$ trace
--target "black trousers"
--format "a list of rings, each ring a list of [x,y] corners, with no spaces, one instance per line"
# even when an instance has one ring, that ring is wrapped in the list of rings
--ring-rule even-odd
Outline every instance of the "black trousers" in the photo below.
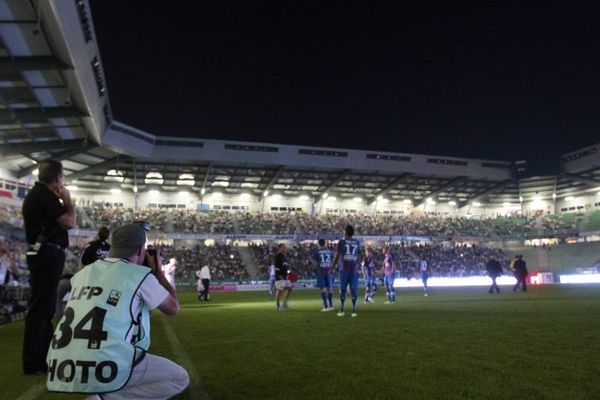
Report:
[[[65,261],[64,251],[50,246],[43,246],[36,256],[27,256],[27,260],[30,276],[31,297],[29,301],[25,323],[23,347],[23,373],[33,373],[47,370],[46,357],[53,334],[52,319],[55,313],[57,290],[58,283],[62,274]]]
[[[490,277],[492,280],[492,284],[489,289],[489,293],[493,293],[494,291],[495,290],[498,294],[500,290],[496,282],[497,277],[496,276],[492,276]]]
[[[527,284],[526,279],[527,275],[517,274],[515,274],[515,278],[517,279],[517,282],[512,290],[516,291],[520,285],[523,291],[527,291]]]
[[[201,281],[204,288],[199,297],[201,300],[204,296],[204,300],[207,301],[208,301],[210,279],[202,279]]]

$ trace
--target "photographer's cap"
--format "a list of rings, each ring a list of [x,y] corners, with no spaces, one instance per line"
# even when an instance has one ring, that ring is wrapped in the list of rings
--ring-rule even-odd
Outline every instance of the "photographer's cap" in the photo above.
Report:
[[[124,225],[114,230],[112,234],[111,246],[108,257],[115,258],[128,258],[135,254],[140,247],[146,244],[146,232],[143,226],[137,222],[132,224]]]

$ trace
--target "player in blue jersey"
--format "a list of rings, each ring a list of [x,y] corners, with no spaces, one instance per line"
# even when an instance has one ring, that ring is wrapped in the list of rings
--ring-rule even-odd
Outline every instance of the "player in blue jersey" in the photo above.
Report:
[[[364,303],[374,302],[373,298],[377,289],[376,281],[375,262],[373,257],[372,250],[369,246],[365,250],[365,256],[362,263],[362,269],[363,275],[365,282],[365,290]]]
[[[340,308],[337,316],[344,317],[344,306],[347,287],[350,286],[351,297],[352,301],[352,318],[357,316],[356,308],[358,287],[358,270],[360,251],[360,243],[357,239],[353,239],[354,229],[352,225],[347,225],[345,229],[345,238],[338,242],[337,249],[333,262],[334,267],[341,266],[340,271]]]
[[[267,271],[267,272],[269,276],[269,283],[270,285],[268,293],[271,300],[273,299],[273,296],[275,292],[275,283],[276,281],[275,266],[272,264],[268,266]]]
[[[332,263],[334,255],[332,250],[326,246],[325,240],[321,239],[318,242],[319,247],[315,252],[313,256],[317,266],[316,270],[317,282],[317,286],[321,291],[321,296],[323,303],[323,307],[322,312],[333,311],[333,294],[331,290],[331,281],[330,279]]]
[[[386,292],[387,299],[384,304],[388,304],[395,303],[396,297],[396,293],[393,285],[395,277],[395,273],[396,269],[395,262],[392,255],[390,251],[390,247],[386,245],[383,250],[384,252],[383,268],[384,276],[384,281]]]

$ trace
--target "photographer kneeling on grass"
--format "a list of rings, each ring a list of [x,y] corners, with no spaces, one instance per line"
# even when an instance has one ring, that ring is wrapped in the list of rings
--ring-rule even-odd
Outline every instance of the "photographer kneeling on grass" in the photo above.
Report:
[[[156,308],[169,316],[179,313],[179,304],[174,287],[167,282],[156,258],[161,257],[157,251],[147,256],[145,246],[148,223],[133,223],[116,229],[112,236],[112,246],[106,259],[94,262],[73,276],[71,295],[53,338],[47,358],[48,368],[47,386],[50,391],[87,393],[90,399],[167,399],[183,391],[189,383],[189,376],[186,370],[172,361],[147,353],[150,343],[150,310]],[[145,260],[150,267],[143,266]]]

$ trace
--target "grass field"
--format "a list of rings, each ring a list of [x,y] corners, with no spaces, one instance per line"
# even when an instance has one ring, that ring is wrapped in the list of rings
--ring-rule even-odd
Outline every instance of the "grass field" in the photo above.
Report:
[[[527,293],[504,290],[498,295],[489,295],[484,288],[437,289],[425,298],[419,290],[399,291],[397,304],[383,305],[380,291],[374,304],[359,304],[358,318],[338,317],[333,313],[320,313],[320,298],[316,290],[296,291],[290,303],[291,312],[277,313],[264,292],[213,294],[213,303],[199,305],[193,293],[181,293],[182,311],[178,316],[168,318],[156,313],[153,318],[151,353],[165,356],[185,366],[191,374],[191,385],[178,399],[591,399],[600,399],[600,286],[558,286],[532,287]],[[0,326],[0,399],[83,399],[82,395],[50,394],[44,390],[44,377],[23,377],[20,367],[22,322]]]

